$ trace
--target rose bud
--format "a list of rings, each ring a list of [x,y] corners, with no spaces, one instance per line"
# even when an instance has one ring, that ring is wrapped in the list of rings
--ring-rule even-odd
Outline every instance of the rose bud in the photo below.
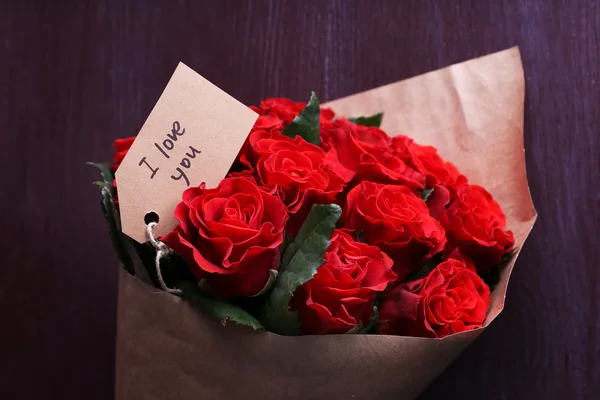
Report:
[[[407,282],[393,288],[385,294],[379,308],[379,319],[377,325],[377,331],[382,334],[439,338],[456,333],[481,328],[490,305],[490,289],[476,273],[466,268],[465,264],[457,259],[450,259],[440,264],[424,278]]]
[[[324,256],[325,262],[318,270],[316,275],[309,281],[297,289],[292,300],[291,308],[298,311],[303,334],[330,334],[347,332],[358,325],[367,326],[371,318],[376,293],[384,290],[388,284],[396,279],[396,275],[392,271],[392,260],[376,247],[355,241],[348,233],[340,230],[335,230],[332,236],[330,245]]]
[[[279,269],[279,247],[283,240],[283,233],[287,219],[286,209],[278,197],[261,189],[252,178],[244,177],[224,178],[216,188],[206,189],[204,185],[187,189],[183,194],[183,201],[175,208],[175,218],[181,223],[172,232],[161,239],[176,252],[182,256],[197,279],[204,280],[208,289],[220,298],[255,295],[261,291],[267,283],[271,269]]]
[[[439,220],[446,231],[448,239],[448,246],[452,248],[457,247],[472,259],[475,264],[478,273],[485,274],[502,261],[502,257],[510,251],[514,244],[514,237],[511,231],[504,231],[506,224],[506,218],[501,208],[489,192],[479,185],[465,184],[457,189],[456,196],[451,199],[448,190],[440,186],[435,188],[428,202],[432,215]]]
[[[431,216],[425,202],[408,188],[404,186],[378,184],[370,182],[363,182],[348,193],[347,202],[344,208],[344,228],[361,231],[367,243],[378,247],[394,261],[394,271],[400,280],[404,280],[412,272],[432,256],[442,250],[446,242],[444,230],[438,221]]]

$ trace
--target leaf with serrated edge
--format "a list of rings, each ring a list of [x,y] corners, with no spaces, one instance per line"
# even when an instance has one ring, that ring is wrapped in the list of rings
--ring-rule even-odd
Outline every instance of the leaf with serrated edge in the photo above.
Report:
[[[340,210],[338,205],[334,204],[328,205],[313,205],[313,206],[309,214],[305,220],[300,230],[296,236],[287,247],[283,255],[281,264],[280,273],[290,262],[298,250],[308,239],[312,232],[319,228],[320,225],[328,222],[325,220],[321,220],[318,218],[312,218],[318,215],[325,215],[333,217],[333,215],[329,215],[330,211],[335,214],[334,210]],[[339,215],[334,223],[335,224],[339,218]]]
[[[104,184],[101,189],[102,201],[101,203],[104,216],[109,226],[109,232],[113,246],[114,247],[121,262],[128,273],[135,274],[128,251],[121,235],[120,223],[120,219],[116,210],[108,184]]]
[[[327,205],[314,205],[294,241],[285,252],[277,281],[263,309],[261,321],[268,329],[278,334],[291,335],[298,335],[301,331],[297,313],[289,310],[289,304],[296,289],[309,280],[316,274],[318,269],[324,262],[323,257],[330,243],[330,239],[336,224],[341,215],[341,208],[335,204]]]
[[[103,179],[108,185],[112,187],[113,186],[114,178],[114,174],[109,163],[101,163],[87,162],[87,164],[95,167],[100,170]]]
[[[203,294],[198,286],[191,282],[182,282],[179,287],[182,291],[181,297],[191,302],[196,307],[216,321],[225,326],[229,322],[249,327],[255,330],[260,330],[264,329],[260,322],[249,313],[241,308],[220,300],[213,299]]]
[[[278,275],[278,271],[273,269],[272,269],[270,270],[269,271],[269,277],[267,282],[263,288],[260,292],[250,297],[258,297],[263,295],[269,291],[272,288],[276,281]]]
[[[375,127],[379,128],[381,124],[383,116],[383,112],[379,112],[381,113],[378,113],[368,117],[364,117],[348,118],[348,120],[355,123],[359,125],[370,127]]]
[[[286,126],[282,132],[284,135],[294,138],[298,135],[305,139],[307,142],[320,145],[320,109],[318,97],[315,92],[311,92],[311,97],[305,108],[297,115],[291,123]]]
[[[115,248],[118,257],[127,272],[133,275],[137,275],[142,279],[147,276],[146,271],[139,268],[135,268],[133,258],[139,259],[139,255],[128,237],[122,234],[120,220],[120,215],[114,203],[116,192],[113,184],[114,180],[114,175],[109,163],[98,163],[88,162],[87,164],[95,167],[99,169],[102,175],[103,181],[92,182],[100,188],[102,197],[101,202],[102,210],[109,227],[109,232],[114,249]]]

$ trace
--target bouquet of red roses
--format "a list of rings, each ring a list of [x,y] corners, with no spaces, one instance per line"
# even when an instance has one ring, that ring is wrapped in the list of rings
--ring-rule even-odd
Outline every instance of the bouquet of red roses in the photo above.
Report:
[[[339,114],[356,101],[343,99],[322,108],[314,92],[306,104],[283,98],[266,99],[251,109],[260,114],[229,172],[216,187],[190,186],[173,212],[178,224],[170,233],[155,239],[152,228],[161,222],[148,214],[148,244],[137,244],[120,232],[118,188],[113,176],[135,138],[117,139],[113,165],[101,165],[103,206],[124,270],[169,293],[157,300],[148,286],[124,277],[123,300],[136,296],[135,316],[120,310],[120,321],[130,321],[126,349],[119,339],[119,352],[132,353],[138,369],[120,374],[131,362],[121,364],[117,372],[118,394],[128,398],[193,398],[239,398],[255,382],[264,387],[244,396],[250,398],[347,398],[368,398],[383,395],[414,396],[479,333],[466,337],[489,322],[496,285],[503,291],[516,253],[515,236],[506,227],[506,215],[487,188],[471,181],[470,175],[442,157],[434,146],[417,143],[412,136],[380,128],[390,109],[372,115],[347,118]],[[273,335],[265,336],[251,330],[266,331],[286,336],[335,334],[327,344],[312,336],[313,342]],[[395,378],[397,364],[416,369],[399,380],[403,387],[389,382],[376,389],[374,383]],[[148,346],[148,337],[136,334],[149,329],[156,334],[156,322],[148,323],[153,313],[161,314],[163,327]],[[234,362],[233,374],[245,377],[229,381],[220,369],[219,357]],[[188,362],[156,355],[156,351],[190,355]],[[355,354],[368,353],[377,366],[364,367]],[[170,383],[155,377],[174,368]],[[227,326],[221,329],[201,319],[207,316]],[[412,337],[438,339],[453,336],[437,342],[410,341]],[[390,335],[400,335],[403,342],[389,342]],[[342,383],[326,384],[328,374]],[[176,385],[172,378],[192,375]],[[418,371],[431,362],[429,374]],[[289,351],[289,357],[273,351]],[[351,351],[350,359],[344,357],[344,351]],[[194,327],[203,325],[203,334]]]

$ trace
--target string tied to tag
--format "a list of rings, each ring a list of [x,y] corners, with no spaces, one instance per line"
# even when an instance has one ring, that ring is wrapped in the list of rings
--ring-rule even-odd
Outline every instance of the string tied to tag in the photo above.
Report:
[[[151,244],[156,250],[155,263],[157,278],[162,289],[167,292],[173,294],[180,294],[183,292],[179,289],[169,288],[166,284],[162,276],[160,264],[161,260],[169,255],[173,253],[172,249],[165,244],[154,236],[153,231],[157,224],[156,222],[149,222],[146,227],[146,235]]]

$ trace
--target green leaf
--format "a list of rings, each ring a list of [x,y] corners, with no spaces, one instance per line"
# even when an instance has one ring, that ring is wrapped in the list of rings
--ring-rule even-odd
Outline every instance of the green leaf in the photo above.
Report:
[[[307,142],[320,145],[320,110],[319,101],[315,93],[311,91],[311,97],[305,108],[296,116],[292,122],[285,127],[282,133],[287,136],[294,138],[298,135],[305,139]]]
[[[180,283],[179,287],[182,291],[181,297],[191,302],[197,308],[224,326],[229,322],[249,327],[255,330],[260,330],[264,329],[260,322],[245,310],[229,303],[211,298],[205,295],[193,282],[187,281]]]
[[[363,332],[364,328],[364,326],[362,322],[360,320],[359,323],[355,326],[346,332],[344,333],[347,334],[359,334]]]
[[[361,321],[353,328],[346,332],[346,334],[366,334],[370,332],[374,327],[377,321],[379,314],[378,307],[374,304],[371,317],[369,321],[365,326]]]
[[[272,268],[269,272],[269,277],[267,282],[263,288],[260,292],[250,297],[258,297],[263,295],[269,291],[272,288],[276,281],[278,275],[278,271],[273,269]]]
[[[489,286],[491,291],[495,288],[499,281],[502,273],[505,268],[509,264],[516,254],[518,250],[517,246],[503,256],[500,263],[492,268],[488,273],[483,275],[482,278],[487,285]]]
[[[355,240],[361,243],[366,243],[365,235],[363,231],[361,230],[355,230],[354,232]]]
[[[282,246],[282,254],[284,254],[287,249],[293,242],[294,238],[290,235],[286,233],[284,236],[284,238]]]
[[[113,185],[114,179],[114,174],[111,168],[110,163],[99,163],[87,162],[87,164],[95,167],[99,169],[101,173],[102,177],[104,181],[105,182],[111,186]]]
[[[423,201],[427,201],[429,197],[430,197],[434,190],[434,188],[425,188],[420,192],[420,196]]]
[[[113,246],[117,253],[119,259],[128,273],[135,274],[126,244],[123,240],[121,232],[120,219],[118,212],[115,207],[109,185],[106,184],[101,187],[101,192],[102,198],[101,202],[102,210],[109,227],[109,232]]]
[[[279,272],[279,276],[271,293],[262,311],[261,321],[269,330],[279,334],[290,335],[298,335],[300,331],[300,325],[297,314],[289,309],[289,305],[294,293],[298,287],[311,279],[316,274],[317,270],[324,262],[324,254],[330,243],[330,239],[336,224],[341,215],[341,208],[335,204],[327,205],[314,205],[294,241],[287,249],[284,254]]]
[[[330,204],[328,205],[313,205],[302,226],[295,238],[288,245],[283,255],[280,270],[280,274],[286,269],[301,248],[315,238],[313,236],[323,232],[327,234],[327,241],[329,241],[334,228],[341,215],[341,208],[336,204]],[[329,225],[334,226],[328,234]]]
[[[140,269],[140,264],[136,269],[135,265],[140,263],[140,256],[132,240],[123,234],[121,228],[120,215],[115,204],[115,200],[116,192],[113,184],[114,180],[114,175],[109,163],[98,163],[88,162],[87,164],[95,167],[99,169],[102,175],[103,181],[92,182],[99,187],[101,192],[101,206],[103,214],[108,224],[111,241],[119,259],[128,273],[142,277],[148,274]],[[146,269],[144,264],[144,270]]]
[[[357,124],[360,125],[371,127],[380,127],[382,120],[383,116],[383,112],[381,112],[368,117],[362,117],[348,118],[348,120]]]
[[[518,251],[519,249],[519,247],[515,247],[504,255],[502,258],[500,265],[504,267],[506,267],[512,260]]]
[[[362,332],[359,332],[364,334],[369,333],[373,330],[376,324],[379,317],[379,313],[377,305],[373,306],[373,310],[370,321],[369,322]]]

